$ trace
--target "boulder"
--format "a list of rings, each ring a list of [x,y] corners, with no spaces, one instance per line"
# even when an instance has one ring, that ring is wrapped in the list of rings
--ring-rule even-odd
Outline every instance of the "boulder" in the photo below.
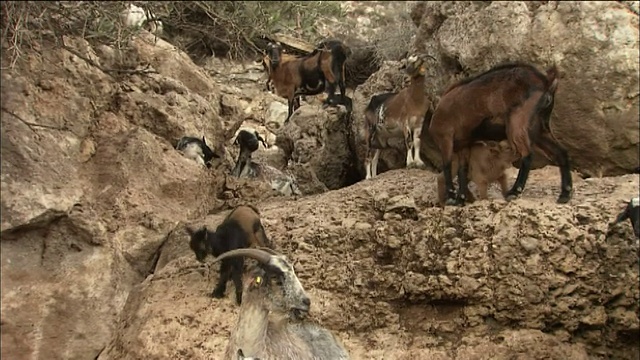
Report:
[[[290,168],[298,179],[297,170],[311,170],[313,174],[300,174],[304,178],[317,178],[328,189],[338,189],[348,185],[360,179],[357,174],[354,175],[349,129],[349,115],[344,106],[323,108],[319,105],[308,105],[304,104],[293,114],[289,121],[277,133],[276,144],[284,153],[286,158],[291,160],[293,164],[309,164],[309,167]]]

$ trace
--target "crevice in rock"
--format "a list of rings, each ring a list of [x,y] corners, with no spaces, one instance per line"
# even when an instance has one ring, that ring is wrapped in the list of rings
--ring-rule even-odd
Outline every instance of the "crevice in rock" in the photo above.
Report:
[[[153,253],[153,255],[151,259],[151,263],[149,267],[148,271],[145,277],[154,274],[157,269],[157,265],[165,245],[171,236],[176,230],[178,226],[176,226],[168,232],[166,236],[160,244]]]

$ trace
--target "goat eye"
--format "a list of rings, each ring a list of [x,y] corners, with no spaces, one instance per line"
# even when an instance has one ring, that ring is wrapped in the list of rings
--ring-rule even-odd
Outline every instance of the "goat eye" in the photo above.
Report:
[[[262,278],[261,276],[257,276],[255,279],[255,283],[259,285],[260,284],[261,284],[263,279]]]

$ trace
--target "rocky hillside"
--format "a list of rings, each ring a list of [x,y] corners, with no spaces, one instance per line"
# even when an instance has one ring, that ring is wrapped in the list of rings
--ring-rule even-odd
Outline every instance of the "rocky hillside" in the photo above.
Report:
[[[233,206],[249,202],[259,207],[267,233],[291,260],[312,301],[311,314],[342,339],[353,359],[637,359],[639,329],[638,246],[629,223],[608,227],[630,197],[638,195],[639,180],[636,174],[602,178],[595,175],[623,173],[638,165],[637,148],[637,81],[638,61],[626,58],[638,45],[638,14],[612,2],[596,11],[595,5],[498,3],[480,5],[438,3],[414,7],[416,45],[444,59],[454,53],[462,67],[432,73],[434,90],[466,72],[474,73],[505,57],[521,53],[515,42],[504,50],[469,50],[475,44],[455,38],[488,33],[489,27],[507,26],[516,12],[524,21],[519,34],[530,41],[534,30],[567,37],[579,27],[586,42],[609,56],[587,58],[586,45],[575,39],[555,55],[564,71],[552,127],[575,160],[574,197],[566,206],[555,203],[560,183],[558,168],[551,166],[532,171],[523,197],[507,204],[493,188],[490,199],[459,208],[435,206],[435,172],[423,169],[404,170],[402,152],[388,150],[379,169],[387,171],[372,180],[363,181],[361,123],[363,110],[371,94],[401,87],[404,80],[391,60],[354,92],[354,114],[350,117],[343,107],[322,109],[318,99],[308,99],[285,126],[286,102],[265,91],[261,65],[228,63],[214,58],[201,67],[172,45],[143,31],[134,38],[132,53],[126,55],[140,64],[134,72],[112,71],[123,55],[111,46],[91,46],[84,39],[64,37],[67,49],[42,44],[26,52],[13,70],[1,72],[1,283],[1,357],[9,359],[220,359],[238,312],[229,288],[225,299],[212,299],[208,295],[218,275],[217,267],[198,264],[188,246],[185,225],[215,227]],[[305,196],[294,198],[279,197],[263,183],[229,177],[237,153],[233,136],[240,127],[254,127],[266,137],[269,148],[257,151],[258,160],[294,172]],[[204,135],[221,157],[211,169],[202,168],[173,149],[178,138]],[[596,33],[585,30],[596,23],[625,41],[606,46]],[[617,110],[593,112],[595,104],[612,103]],[[581,118],[581,126],[563,132],[569,119]],[[427,140],[423,149],[429,159],[437,159]],[[591,65],[584,70],[574,62],[580,56]],[[527,59],[543,65],[532,47]],[[496,35],[475,41],[508,41]],[[606,69],[617,76],[595,76]],[[515,181],[516,169],[509,170],[509,181]],[[630,21],[606,26],[611,19]],[[552,19],[540,24],[543,13]]]

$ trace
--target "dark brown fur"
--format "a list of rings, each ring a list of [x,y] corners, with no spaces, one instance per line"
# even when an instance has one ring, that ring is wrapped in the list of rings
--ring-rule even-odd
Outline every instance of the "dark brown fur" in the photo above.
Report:
[[[298,57],[282,53],[282,47],[277,44],[270,44],[267,55],[263,58],[263,65],[268,73],[267,88],[273,83],[277,95],[286,98],[288,102],[288,113],[286,122],[300,105],[299,100],[299,95],[317,95],[327,90],[328,96],[324,104],[338,104],[333,98],[337,84],[341,90],[341,103],[346,103],[344,91],[344,63],[346,59],[344,46],[334,45],[316,49],[306,56]]]
[[[553,107],[555,94],[558,82],[558,69],[554,66],[548,69],[546,75],[541,73],[532,65],[517,63],[497,66],[486,72],[474,77],[460,81],[445,90],[431,120],[429,131],[441,152],[447,189],[448,203],[463,205],[465,201],[465,192],[458,193],[458,198],[454,200],[451,165],[454,152],[464,151],[476,140],[508,140],[511,146],[523,160],[523,166],[513,187],[509,192],[509,198],[518,196],[524,188],[530,168],[532,147],[537,146],[548,156],[554,158],[561,168],[562,182],[559,202],[567,202],[571,196],[571,182],[568,157],[565,150],[559,146],[551,134],[548,124]],[[466,165],[462,156],[461,170],[458,174],[460,186],[466,184]]]

